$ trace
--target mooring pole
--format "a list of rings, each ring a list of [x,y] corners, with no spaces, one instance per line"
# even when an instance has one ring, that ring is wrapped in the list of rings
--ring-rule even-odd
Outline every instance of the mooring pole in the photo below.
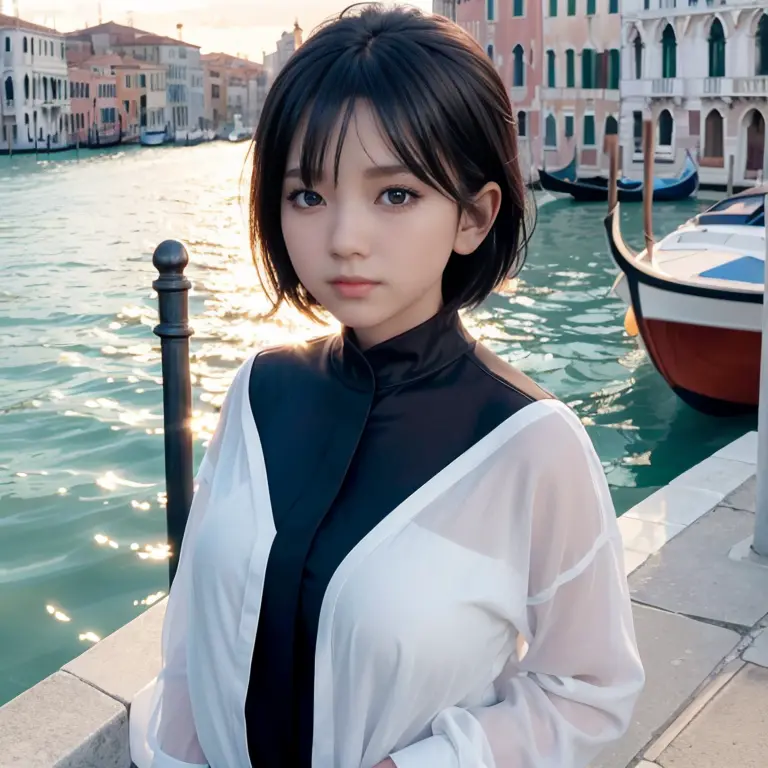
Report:
[[[183,274],[189,260],[185,247],[179,241],[167,240],[158,245],[153,255],[153,263],[160,275],[152,284],[158,295],[159,323],[153,331],[161,340],[164,421],[165,470],[167,499],[166,514],[168,543],[170,547],[169,562],[169,585],[173,582],[178,564],[179,554],[193,495],[193,446],[190,422],[192,402],[189,351],[189,338],[193,333],[188,322],[188,294],[191,284]]]
[[[759,557],[768,558],[768,295],[764,286],[762,322],[761,365],[758,420],[758,440],[755,525],[752,549]],[[768,194],[764,199],[764,211],[766,239],[766,260],[768,260]]]

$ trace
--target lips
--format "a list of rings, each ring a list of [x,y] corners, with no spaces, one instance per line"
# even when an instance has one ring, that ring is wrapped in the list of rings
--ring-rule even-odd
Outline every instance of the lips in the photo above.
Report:
[[[329,282],[339,297],[345,299],[362,299],[368,296],[376,287],[379,283],[359,277],[340,277]]]

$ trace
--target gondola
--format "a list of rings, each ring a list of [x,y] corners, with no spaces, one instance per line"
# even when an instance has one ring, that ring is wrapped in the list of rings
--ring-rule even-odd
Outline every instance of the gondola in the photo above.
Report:
[[[646,249],[637,255],[624,241],[620,227],[620,203],[616,204],[604,220],[610,251],[620,273],[612,289],[629,307],[624,326],[632,333],[638,332],[652,363],[676,394],[686,403],[700,412],[716,416],[728,416],[754,412],[758,405],[766,240],[764,203],[767,185],[724,198],[652,245],[650,259]]]
[[[609,180],[604,176],[576,177],[576,155],[571,163],[558,171],[548,172],[540,170],[539,176],[542,187],[547,191],[563,194],[570,194],[577,202],[604,202],[608,200]],[[683,200],[696,193],[699,183],[697,166],[690,153],[686,152],[685,163],[679,176],[672,178],[655,178],[653,197],[654,202]],[[643,181],[623,178],[617,181],[618,198],[619,202],[641,202],[643,198]]]
[[[100,149],[112,147],[120,144],[122,140],[122,129],[110,134],[99,134],[98,130],[94,130],[89,136],[87,147],[90,149]]]

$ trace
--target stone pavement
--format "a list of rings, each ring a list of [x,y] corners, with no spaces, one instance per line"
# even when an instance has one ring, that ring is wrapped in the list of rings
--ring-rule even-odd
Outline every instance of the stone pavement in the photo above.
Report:
[[[768,767],[768,567],[744,558],[745,544],[754,531],[755,481],[754,474],[716,506],[676,532],[628,575],[639,645],[648,681],[634,714],[633,724],[623,740],[593,763],[592,768],[762,768]]]

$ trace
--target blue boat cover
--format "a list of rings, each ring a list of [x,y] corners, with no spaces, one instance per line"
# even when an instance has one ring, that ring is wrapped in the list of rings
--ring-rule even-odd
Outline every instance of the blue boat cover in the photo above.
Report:
[[[740,257],[734,260],[700,273],[700,277],[759,284],[764,283],[764,261],[751,255]]]

